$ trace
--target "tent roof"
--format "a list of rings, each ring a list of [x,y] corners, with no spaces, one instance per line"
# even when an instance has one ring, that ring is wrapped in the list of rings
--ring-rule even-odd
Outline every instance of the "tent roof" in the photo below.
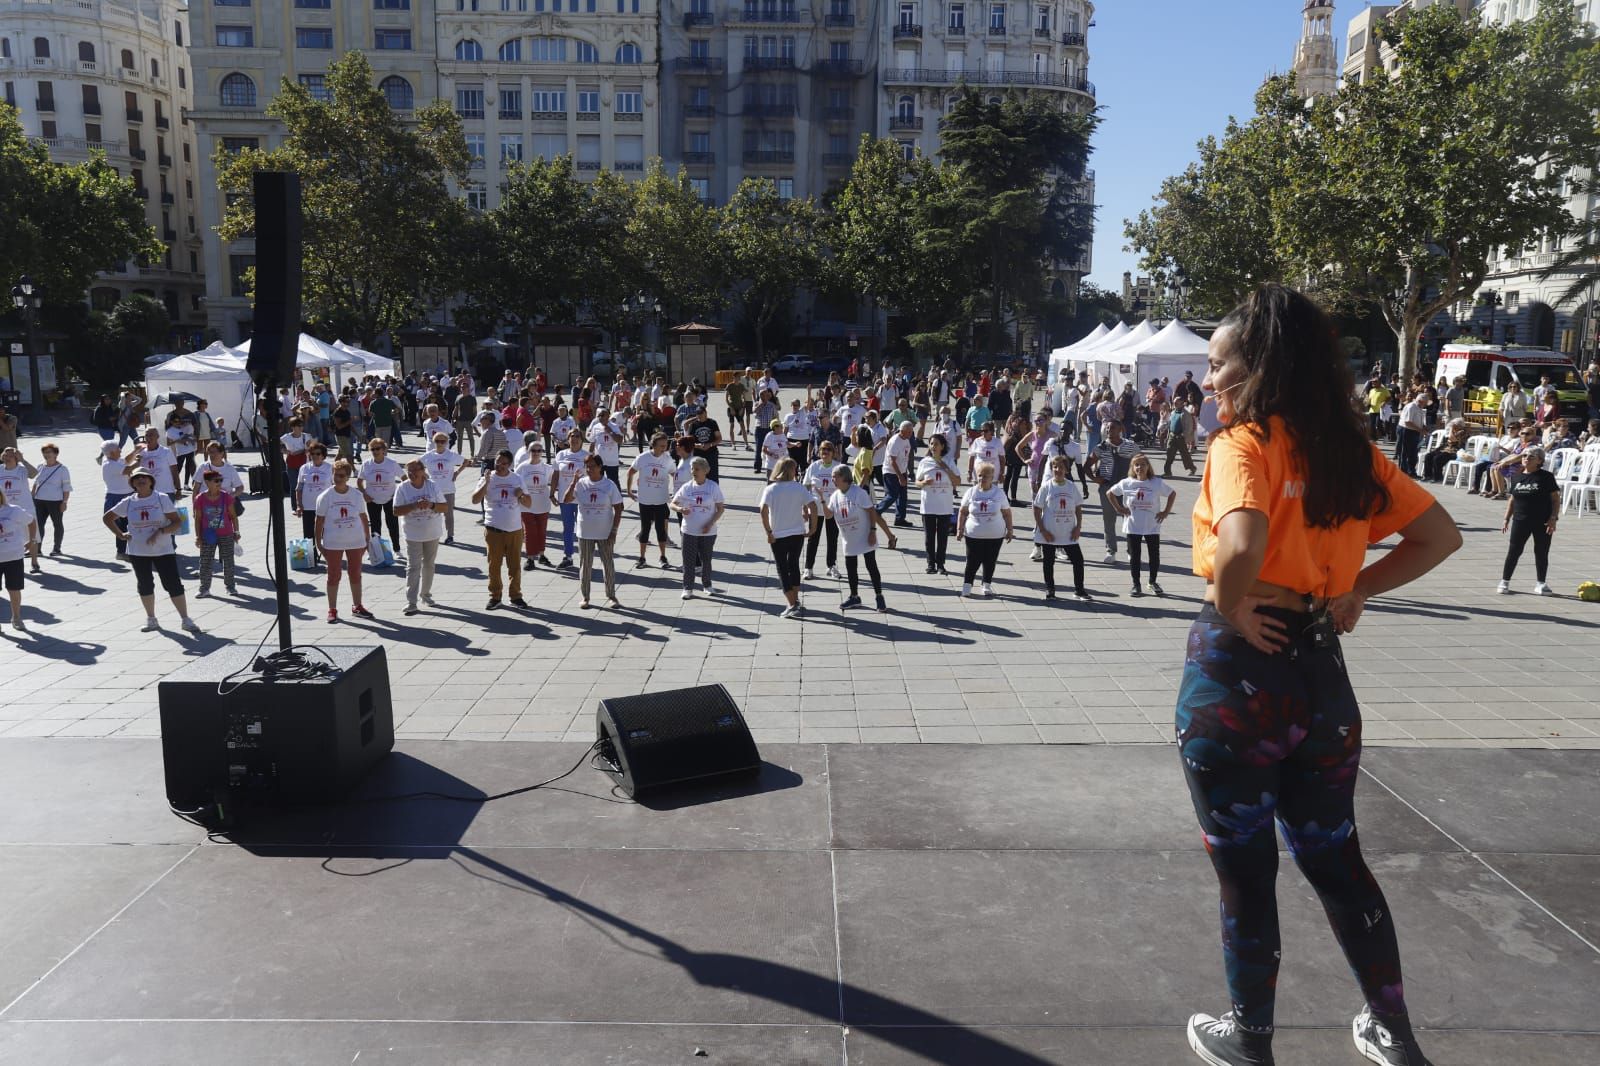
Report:
[[[1147,318],[1127,331],[1119,340],[1102,343],[1094,348],[1091,354],[1094,359],[1100,361],[1108,361],[1118,358],[1132,356],[1142,344],[1156,336],[1159,331],[1155,325]]]
[[[169,380],[180,378],[234,378],[247,377],[244,356],[215,341],[211,346],[199,352],[176,356],[146,370],[146,379],[155,378]]]
[[[297,341],[296,368],[323,368],[335,365],[355,365],[361,362],[359,358],[307,334],[299,333]],[[252,338],[239,345],[238,351],[247,353],[250,349]]]
[[[1139,356],[1206,356],[1209,351],[1209,342],[1186,327],[1181,321],[1173,320],[1157,334],[1138,346],[1132,354]]]
[[[1075,349],[1096,343],[1110,331],[1103,322],[1097,324],[1093,331],[1071,344],[1063,346],[1052,351],[1052,355],[1068,353]]]
[[[1131,331],[1126,323],[1119,322],[1116,326],[1108,331],[1098,339],[1072,347],[1070,351],[1074,357],[1079,357],[1117,345]]]

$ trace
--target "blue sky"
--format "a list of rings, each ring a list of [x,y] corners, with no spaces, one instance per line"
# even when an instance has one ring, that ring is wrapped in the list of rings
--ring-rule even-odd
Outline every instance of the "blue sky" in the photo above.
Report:
[[[1194,146],[1204,135],[1221,132],[1229,116],[1249,117],[1255,91],[1268,73],[1289,69],[1300,33],[1302,0],[1102,0],[1088,34],[1090,57],[1089,78],[1095,82],[1103,119],[1090,165],[1096,172],[1098,209],[1090,282],[1119,292],[1123,270],[1137,271],[1135,254],[1123,251],[1123,221],[1149,206],[1162,178],[1181,171],[1195,156]],[[1342,42],[1348,19],[1367,5],[1351,0],[1339,0],[1334,17],[1334,38]]]

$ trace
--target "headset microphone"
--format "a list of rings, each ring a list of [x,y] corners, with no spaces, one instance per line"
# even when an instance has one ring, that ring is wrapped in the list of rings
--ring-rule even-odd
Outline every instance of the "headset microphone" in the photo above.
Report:
[[[1242,386],[1246,381],[1241,381],[1222,389],[1213,391],[1213,397],[1217,396]]]

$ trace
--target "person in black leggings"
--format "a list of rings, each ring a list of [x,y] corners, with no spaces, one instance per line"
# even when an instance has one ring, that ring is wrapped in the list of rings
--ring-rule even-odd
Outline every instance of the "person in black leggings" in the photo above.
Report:
[[[797,480],[798,464],[786,455],[775,464],[771,480],[762,493],[759,509],[761,521],[776,563],[781,589],[788,604],[782,617],[796,617],[803,611],[799,599],[801,587],[800,555],[806,532],[816,524],[819,506],[811,491]]]
[[[1366,1003],[1351,1027],[1355,1047],[1367,1060],[1390,1066],[1429,1066],[1410,1027],[1394,915],[1361,853],[1353,806],[1361,753],[1361,717],[1338,638],[1358,623],[1366,601],[1426,574],[1461,546],[1461,534],[1446,511],[1369,442],[1358,415],[1339,399],[1353,389],[1327,315],[1303,295],[1278,285],[1265,285],[1222,321],[1211,340],[1205,388],[1215,394],[1222,429],[1208,446],[1207,474],[1193,512],[1194,570],[1207,581],[1206,603],[1190,630],[1174,719],[1181,765],[1220,890],[1223,958],[1231,1009],[1218,1018],[1195,1013],[1185,1033],[1192,1051],[1211,1066],[1271,1066],[1275,996],[1281,953],[1275,883],[1279,859],[1273,824],[1276,818],[1295,862],[1319,898]],[[1366,545],[1398,532],[1402,541],[1365,568]]]
[[[814,568],[819,544],[825,537],[827,546],[825,559],[828,577],[838,577],[837,558],[839,533],[836,521],[823,510],[824,518],[813,523],[806,542],[806,578],[815,578]],[[837,466],[835,444],[824,439],[818,446],[818,458],[807,468],[805,481],[816,497],[819,509],[833,491],[833,468]]]
[[[1012,516],[1008,496],[997,482],[994,464],[985,462],[976,466],[977,483],[970,488],[963,499],[957,518],[956,539],[966,541],[967,558],[961,595],[971,595],[974,578],[982,571],[982,581],[978,591],[984,596],[992,596],[992,580],[1002,545],[1013,538]]]
[[[1534,445],[1521,453],[1522,471],[1509,479],[1508,488],[1509,495],[1502,532],[1509,533],[1508,549],[1498,590],[1502,594],[1510,593],[1510,582],[1529,538],[1533,540],[1536,571],[1535,594],[1554,595],[1547,583],[1549,549],[1558,519],[1561,490],[1553,475],[1544,468],[1545,450]]]
[[[916,484],[922,492],[921,507],[925,538],[926,574],[946,574],[945,563],[955,501],[954,493],[960,486],[959,473],[947,457],[949,444],[941,433],[928,437],[929,454],[919,461],[915,472]]]

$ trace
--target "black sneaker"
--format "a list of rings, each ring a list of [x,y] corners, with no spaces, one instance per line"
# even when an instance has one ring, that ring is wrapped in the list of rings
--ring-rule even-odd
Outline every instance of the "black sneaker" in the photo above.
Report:
[[[520,609],[528,609],[528,604],[522,597],[512,597],[509,602],[513,606]]]
[[[534,558],[529,557],[525,560],[524,567],[524,571],[529,572],[536,570],[536,563]]]
[[[862,606],[862,600],[858,595],[854,595],[848,597],[841,602],[841,610],[847,610],[852,608]]]
[[[1136,584],[1132,586],[1130,594],[1133,597],[1142,597],[1144,593],[1140,585]]]
[[[558,565],[558,569],[569,570],[574,569],[574,563],[570,556],[564,556]]]
[[[538,563],[548,568],[553,568],[552,565],[546,555],[541,553],[537,558]]]
[[[1406,1022],[1383,1022],[1373,1015],[1370,1008],[1365,1008],[1352,1022],[1353,1038],[1357,1051],[1370,1061],[1388,1066],[1432,1066],[1419,1047]]]
[[[876,599],[876,608],[879,613],[888,613],[889,608],[884,597],[880,595]]]
[[[1189,1046],[1201,1060],[1214,1066],[1275,1066],[1271,1046],[1272,1034],[1249,1031],[1239,1027],[1231,1011],[1217,1019],[1205,1014],[1195,1014],[1189,1020],[1187,1031]]]

